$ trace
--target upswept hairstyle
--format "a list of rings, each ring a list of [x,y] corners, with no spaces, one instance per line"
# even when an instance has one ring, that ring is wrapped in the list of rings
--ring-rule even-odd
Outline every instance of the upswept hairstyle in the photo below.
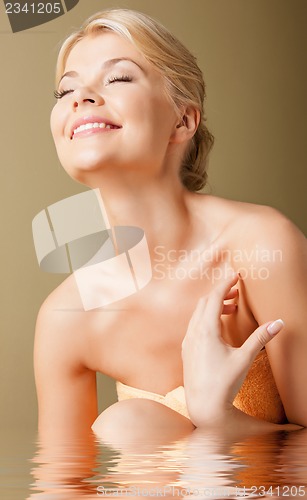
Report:
[[[167,95],[174,104],[179,114],[183,106],[192,106],[200,111],[200,123],[187,149],[181,165],[180,174],[183,185],[190,191],[199,191],[205,186],[207,178],[207,159],[214,142],[214,138],[207,128],[203,104],[205,96],[205,86],[202,73],[197,64],[196,59],[188,49],[161,24],[144,13],[126,9],[112,9],[96,13],[84,22],[80,29],[70,35],[62,45],[58,57],[56,75],[56,82],[57,86],[63,73],[68,55],[75,45],[86,36],[99,33],[104,30],[110,30],[125,38],[134,45],[151,64],[161,73],[164,78]]]

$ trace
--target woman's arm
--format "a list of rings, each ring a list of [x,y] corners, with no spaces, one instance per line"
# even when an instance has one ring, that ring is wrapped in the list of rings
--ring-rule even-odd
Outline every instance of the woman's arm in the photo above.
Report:
[[[221,336],[221,323],[220,318],[223,307],[223,301],[237,281],[236,277],[215,288],[209,296],[201,299],[192,317],[182,348],[185,388],[188,407],[193,423],[197,426],[220,425],[235,429],[239,424],[243,430],[254,432],[286,428],[296,428],[296,426],[281,426],[262,421],[244,414],[235,408],[232,403],[255,357],[262,347],[266,344],[269,351],[274,375],[290,422],[303,426],[307,426],[306,401],[306,385],[307,371],[305,363],[307,348],[304,320],[306,308],[306,270],[305,239],[297,229],[281,215],[274,212],[272,219],[266,217],[267,235],[263,231],[263,218],[258,232],[254,223],[253,229],[259,248],[279,248],[276,241],[272,241],[272,234],[278,230],[282,230],[279,242],[285,254],[280,266],[275,262],[268,262],[272,271],[267,280],[246,278],[246,288],[249,293],[249,301],[254,310],[257,304],[259,324],[263,323],[248,339],[241,348],[233,348],[225,343]],[[287,324],[287,328],[273,339],[267,330],[270,321],[281,317]],[[254,262],[253,266],[264,267],[263,262]],[[248,241],[246,250],[248,254],[252,246]],[[290,350],[290,363],[286,360]],[[259,234],[264,235],[261,241]],[[280,226],[283,220],[284,227]]]
[[[49,297],[42,306],[38,316],[36,329],[34,353],[34,360],[35,378],[37,390],[39,417],[39,434],[44,443],[51,442],[55,439],[70,439],[81,438],[90,433],[91,426],[97,416],[96,373],[86,368],[85,360],[87,351],[86,344],[86,335],[87,331],[85,321],[84,312],[72,311],[61,309],[53,298]]]
[[[296,430],[301,427],[294,425],[279,425],[254,418],[246,414],[234,407],[233,402],[255,357],[265,345],[272,341],[275,335],[279,333],[283,325],[281,321],[269,322],[257,328],[239,349],[228,345],[223,339],[221,333],[221,316],[223,308],[223,302],[229,295],[230,290],[238,280],[238,274],[218,285],[208,296],[201,298],[193,314],[185,337],[182,344],[182,349],[184,384],[187,406],[191,420],[197,428],[220,428],[228,435],[232,435],[240,431],[240,434],[271,431],[283,429]]]
[[[265,207],[265,217],[256,218],[253,225],[255,236],[255,242],[262,251],[266,251],[269,260],[265,262],[255,258],[253,264],[257,269],[266,268],[267,279],[252,279],[249,275],[243,284],[251,310],[257,322],[261,324],[275,318],[281,317],[285,323],[285,327],[274,341],[267,344],[266,348],[276,384],[282,400],[288,420],[294,423],[307,427],[307,278],[307,246],[305,237],[288,219],[275,210]]]

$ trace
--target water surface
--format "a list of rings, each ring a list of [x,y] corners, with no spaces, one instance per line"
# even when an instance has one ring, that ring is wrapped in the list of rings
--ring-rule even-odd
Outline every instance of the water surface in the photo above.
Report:
[[[2,431],[1,461],[2,481],[1,498],[8,500],[39,499],[43,500],[60,499],[95,499],[104,497],[121,498],[137,498],[144,497],[197,499],[216,498],[220,499],[255,498],[286,498],[307,497],[307,434],[305,430],[293,432],[281,431],[263,435],[232,439],[197,431],[179,440],[165,443],[157,442],[125,442],[115,448],[111,443],[104,443],[96,439],[92,439],[76,443],[65,442],[48,444],[40,442],[35,431]]]

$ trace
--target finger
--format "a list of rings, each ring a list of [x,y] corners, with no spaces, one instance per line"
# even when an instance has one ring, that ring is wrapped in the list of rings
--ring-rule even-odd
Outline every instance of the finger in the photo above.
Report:
[[[240,348],[248,353],[252,356],[256,356],[264,346],[274,338],[276,334],[280,332],[284,326],[284,322],[280,319],[271,322],[265,323],[257,328],[249,337]]]
[[[234,299],[232,298],[237,298],[239,294],[239,290],[236,288],[232,288],[228,294],[224,297],[224,301],[227,300]]]
[[[223,307],[221,315],[227,315],[235,313],[237,310],[237,304],[224,304]]]
[[[203,313],[208,299],[208,296],[204,296],[200,297],[195,308],[192,316],[197,319],[199,316],[200,318]]]
[[[237,282],[239,278],[237,274],[235,274],[228,279],[219,286],[214,289],[209,295],[206,306],[206,313],[212,322],[218,322],[222,313],[223,306],[223,302],[225,298],[229,293],[231,289]]]
[[[187,334],[190,329],[200,321],[203,316],[207,300],[207,296],[202,296],[198,301],[196,306],[190,319]]]

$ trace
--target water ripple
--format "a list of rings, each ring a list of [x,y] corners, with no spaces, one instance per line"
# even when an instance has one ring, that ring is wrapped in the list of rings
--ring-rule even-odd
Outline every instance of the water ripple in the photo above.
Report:
[[[219,499],[301,497],[307,496],[307,434],[304,430],[295,432],[277,432],[270,434],[251,436],[234,441],[206,432],[195,432],[181,440],[163,445],[150,442],[134,443],[115,449],[110,444],[99,441],[92,436],[90,440],[71,443],[62,441],[59,445],[42,443],[32,434],[17,438],[11,435],[6,437],[5,453],[3,453],[0,462],[3,478],[3,497],[7,500],[33,499],[37,500],[64,499],[74,500],[79,498],[92,499],[102,497],[125,498],[153,497],[195,499],[215,498]]]

